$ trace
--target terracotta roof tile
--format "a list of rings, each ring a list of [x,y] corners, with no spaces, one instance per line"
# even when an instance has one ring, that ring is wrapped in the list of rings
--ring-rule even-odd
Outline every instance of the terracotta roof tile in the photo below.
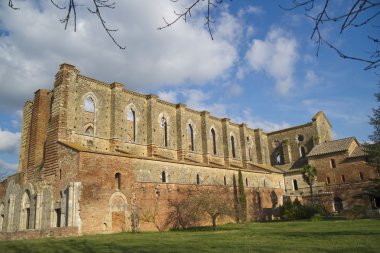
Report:
[[[310,156],[314,156],[326,154],[336,152],[347,151],[351,143],[357,139],[354,137],[350,137],[348,138],[340,139],[328,142],[322,143],[314,147],[307,156],[310,157]]]
[[[365,147],[361,146],[357,146],[359,147],[356,147],[354,151],[348,156],[350,157],[362,157],[368,155],[368,154]]]

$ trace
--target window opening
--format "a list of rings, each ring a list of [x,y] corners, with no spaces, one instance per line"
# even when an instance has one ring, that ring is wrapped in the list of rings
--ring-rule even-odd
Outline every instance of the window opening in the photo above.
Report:
[[[234,136],[231,136],[231,143],[232,157],[235,158],[236,158],[235,147],[235,145]]]
[[[86,112],[93,112],[91,113],[95,112],[95,105],[93,99],[91,97],[87,97],[84,102],[84,108]]]
[[[298,183],[296,179],[293,179],[293,190],[297,191],[298,189]]]
[[[216,153],[217,150],[216,149],[216,137],[215,130],[213,129],[211,129],[212,139],[213,150],[213,154],[216,155],[217,151]]]

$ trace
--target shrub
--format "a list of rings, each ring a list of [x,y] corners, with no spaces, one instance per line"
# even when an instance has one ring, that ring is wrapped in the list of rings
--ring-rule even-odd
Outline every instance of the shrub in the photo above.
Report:
[[[345,218],[350,220],[363,218],[366,217],[366,208],[364,206],[358,205],[356,205],[350,209],[345,211],[344,214]]]
[[[302,205],[302,203],[296,198],[293,203],[289,197],[284,204],[284,205],[280,207],[280,215],[282,219],[289,220],[304,219],[308,219],[319,212],[318,209],[322,207],[316,206]],[[323,212],[322,215],[324,215]]]
[[[319,214],[315,214],[312,218],[311,216],[311,221],[315,222],[320,221],[324,220],[323,219],[323,217]]]

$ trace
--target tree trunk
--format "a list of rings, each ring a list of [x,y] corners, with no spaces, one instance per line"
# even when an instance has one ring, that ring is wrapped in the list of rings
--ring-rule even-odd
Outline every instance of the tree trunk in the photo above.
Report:
[[[213,231],[217,230],[216,229],[216,222],[217,216],[212,216],[212,221]]]
[[[310,188],[310,195],[312,204],[314,204],[313,192],[313,188],[311,183],[309,186]]]

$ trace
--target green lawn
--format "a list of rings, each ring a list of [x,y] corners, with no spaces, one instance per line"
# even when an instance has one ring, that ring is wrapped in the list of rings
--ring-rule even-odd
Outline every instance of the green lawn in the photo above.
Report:
[[[170,232],[158,233],[124,233],[109,235],[83,236],[76,238],[45,239],[25,241],[14,241],[0,242],[0,253],[17,252],[39,252],[44,253],[51,252],[55,253],[62,252],[86,252],[90,253],[97,252],[127,253],[132,252],[260,252],[264,253],[271,252],[319,252],[358,252],[362,253],[371,252],[380,252],[380,220],[357,220],[351,221],[339,220],[313,222],[305,221],[262,223],[238,224],[231,224],[218,227],[218,231],[214,232],[207,229],[200,231]]]

